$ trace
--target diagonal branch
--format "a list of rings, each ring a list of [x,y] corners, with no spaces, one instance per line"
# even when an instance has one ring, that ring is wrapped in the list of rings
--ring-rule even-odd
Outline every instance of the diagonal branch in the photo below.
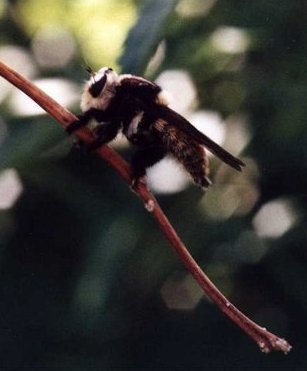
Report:
[[[138,196],[143,202],[147,210],[151,213],[158,223],[161,230],[187,269],[192,275],[207,295],[220,309],[225,314],[248,335],[255,341],[263,352],[267,353],[273,350],[280,351],[287,353],[291,350],[291,345],[285,340],[276,336],[254,322],[246,316],[233,305],[217,288],[210,280],[193,258],[179,237],[171,224],[160,207],[156,199],[150,192],[145,184],[139,182],[135,191]],[[64,108],[33,84],[15,71],[1,62],[0,63],[0,75],[6,79],[31,98],[55,119],[59,124],[65,128],[71,123],[76,120],[76,116]],[[131,185],[130,169],[128,165],[117,152],[106,145],[97,150],[96,153],[115,169],[125,182]],[[93,139],[90,131],[86,128],[80,128],[75,134],[80,140],[86,144],[90,144]]]

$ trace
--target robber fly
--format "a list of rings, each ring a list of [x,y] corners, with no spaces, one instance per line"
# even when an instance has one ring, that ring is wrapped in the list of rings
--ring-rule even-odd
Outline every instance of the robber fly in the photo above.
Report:
[[[169,108],[165,92],[156,84],[138,76],[124,74],[118,75],[112,68],[104,67],[97,72],[89,70],[90,78],[85,85],[81,100],[81,106],[82,114],[78,116],[78,120],[68,126],[67,131],[71,133],[84,126],[94,119],[95,125],[91,125],[95,139],[89,147],[93,150],[111,141],[121,130],[128,140],[138,147],[131,161],[133,185],[146,174],[146,169],[159,161],[166,155],[170,153],[179,161],[191,176],[196,184],[204,188],[208,187],[211,183],[208,177],[209,171],[209,166],[204,147],[236,170],[241,171],[244,164],[241,160],[233,156],[195,128],[183,117]]]

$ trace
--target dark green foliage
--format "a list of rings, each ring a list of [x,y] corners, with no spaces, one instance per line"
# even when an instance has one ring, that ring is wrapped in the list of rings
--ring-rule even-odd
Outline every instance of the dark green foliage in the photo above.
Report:
[[[197,297],[197,289],[188,281],[183,267],[161,234],[155,222],[130,190],[104,162],[85,151],[73,149],[64,132],[50,119],[43,116],[20,117],[9,105],[10,95],[1,104],[1,119],[5,121],[7,133],[0,146],[0,168],[16,168],[25,190],[13,208],[0,212],[0,370],[58,370],[62,371],[125,370],[305,370],[307,342],[306,238],[307,201],[306,130],[307,104],[307,3],[303,1],[239,1],[218,0],[207,15],[181,17],[175,10],[176,0],[140,2],[139,18],[127,37],[120,64],[124,72],[143,73],[158,43],[164,38],[166,45],[165,59],[158,69],[187,69],[197,86],[199,108],[219,111],[226,121],[228,138],[233,135],[232,118],[242,115],[248,118],[251,138],[242,155],[251,159],[241,178],[232,170],[221,170],[218,160],[212,160],[212,177],[215,183],[205,197],[195,185],[178,194],[157,197],[176,229],[199,263],[228,297],[253,319],[289,341],[295,347],[289,355],[278,354],[264,355],[208,301],[203,298],[192,310],[169,310],[159,292],[171,278],[171,291],[185,302],[186,288]],[[266,203],[282,199],[291,204],[298,221],[285,233],[275,238],[263,238],[255,232],[253,219]],[[217,27],[238,27],[248,34],[249,44],[246,52],[228,53],[213,48],[211,39]],[[13,5],[23,2],[15,1],[2,23],[1,45],[23,46],[30,53],[31,37],[24,30]],[[78,85],[87,75],[81,71],[86,57],[77,53],[67,66],[56,69],[40,68],[35,72],[41,77],[65,77]],[[252,207],[223,217],[223,207],[235,198],[237,193]],[[277,211],[265,222],[269,226],[281,217]],[[252,203],[254,193],[246,191],[257,189],[256,201]],[[129,160],[130,148],[121,152]]]
[[[173,9],[178,1],[179,0],[170,0],[166,1],[162,0],[146,0],[140,10],[138,20],[135,26],[130,31],[125,42],[125,51],[120,59],[120,63],[123,73],[129,73],[137,75],[141,75],[143,73],[146,66],[153,51],[158,42],[162,37],[162,31],[166,18]]]

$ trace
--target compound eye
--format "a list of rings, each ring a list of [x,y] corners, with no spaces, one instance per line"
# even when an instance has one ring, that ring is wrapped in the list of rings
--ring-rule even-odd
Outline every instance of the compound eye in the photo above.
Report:
[[[97,81],[96,81],[91,85],[89,89],[89,93],[95,98],[99,96],[103,89],[106,83],[107,77],[105,74],[104,76]]]

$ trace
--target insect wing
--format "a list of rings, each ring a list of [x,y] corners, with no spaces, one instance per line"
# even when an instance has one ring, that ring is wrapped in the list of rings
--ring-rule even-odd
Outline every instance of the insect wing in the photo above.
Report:
[[[166,106],[157,106],[157,115],[161,118],[168,122],[173,124],[177,128],[183,131],[196,141],[201,145],[205,146],[208,150],[218,157],[224,162],[235,169],[241,171],[243,166],[245,166],[244,162],[234,156],[220,146],[204,134],[195,128],[192,124],[179,114],[174,111]]]

